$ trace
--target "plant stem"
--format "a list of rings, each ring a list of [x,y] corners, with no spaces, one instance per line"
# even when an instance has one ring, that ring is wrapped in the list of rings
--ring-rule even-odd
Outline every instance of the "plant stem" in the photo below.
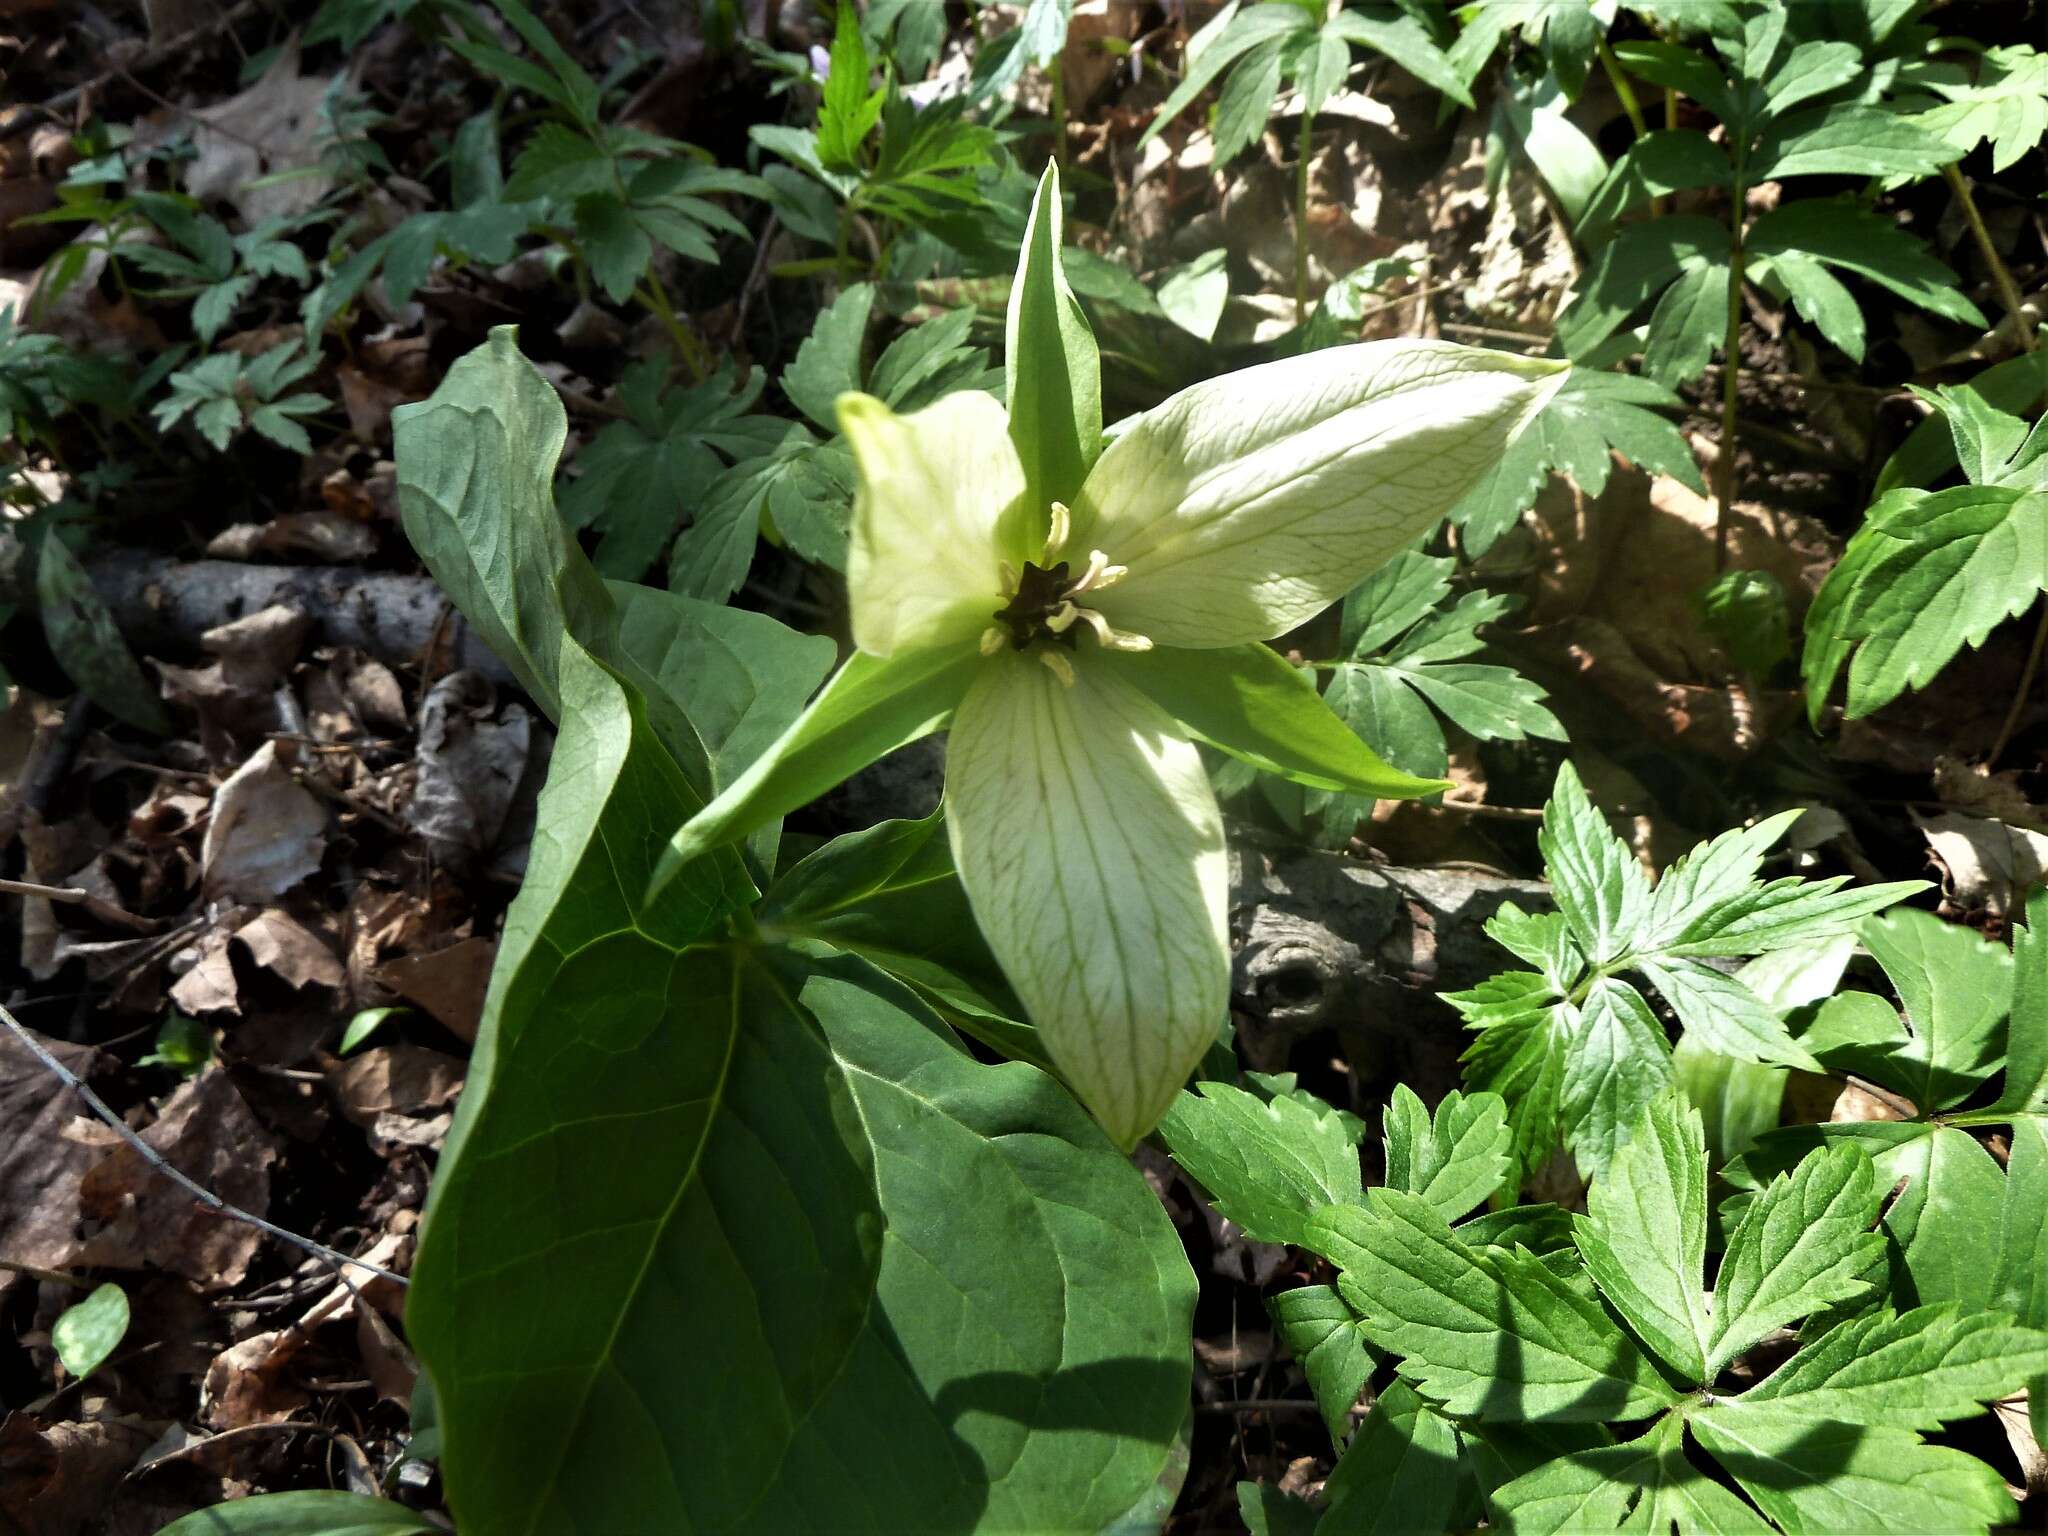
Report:
[[[1720,461],[1718,465],[1715,543],[1717,572],[1727,569],[1731,506],[1736,467],[1738,386],[1740,374],[1740,344],[1743,301],[1744,250],[1746,189],[1746,140],[1739,145],[1735,159],[1730,226],[1731,239],[1727,318],[1723,342],[1724,351]]]
[[[1059,169],[1062,186],[1066,184],[1068,167],[1068,110],[1064,64],[1064,52],[1051,61],[1048,71],[1051,87],[1051,106],[1053,122],[1053,155]]]
[[[667,331],[694,383],[702,383],[709,373],[709,363],[696,339],[682,323],[659,276],[650,265],[647,274],[647,287],[639,296]]]
[[[1307,322],[1308,257],[1307,244],[1307,210],[1309,190],[1309,164],[1312,145],[1313,114],[1303,109],[1297,151],[1295,224],[1295,291],[1298,325]]]
[[[1612,85],[1638,139],[1643,137],[1649,130],[1637,95],[1606,40],[1603,36],[1596,41],[1596,55]]]
[[[2048,649],[2048,605],[2044,605],[2041,613],[2020,680],[1986,759],[1986,768],[1994,768],[2011,740],[2040,670],[2044,654]]]
[[[2008,268],[1994,246],[1977,205],[1969,182],[1961,173],[1955,162],[1943,166],[1943,172],[1962,210],[1977,245],[1989,268],[2002,303],[2017,328],[2022,349],[2031,354],[2037,347],[2035,321]]]

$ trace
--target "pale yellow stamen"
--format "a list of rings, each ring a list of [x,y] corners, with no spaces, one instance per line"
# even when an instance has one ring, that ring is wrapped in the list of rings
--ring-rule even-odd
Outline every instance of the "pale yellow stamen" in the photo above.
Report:
[[[980,654],[985,657],[993,656],[1003,649],[1010,641],[1010,634],[1002,625],[992,625],[983,631],[979,643]]]
[[[1106,649],[1130,652],[1142,652],[1152,649],[1152,640],[1147,636],[1117,630],[1111,627],[1104,616],[1093,610],[1075,607],[1074,616],[1088,623],[1100,644]]]
[[[1082,615],[1082,611],[1070,601],[1063,601],[1046,616],[1044,621],[1046,629],[1056,634],[1064,633]]]
[[[1017,593],[1021,580],[1021,571],[1007,559],[999,562],[999,572],[1001,584],[1001,594],[1006,597],[1012,597]]]
[[[1063,652],[1052,649],[1040,649],[1037,653],[1041,661],[1060,681],[1065,687],[1072,688],[1075,683],[1075,674],[1071,663]]]
[[[1112,565],[1103,551],[1095,550],[1090,552],[1087,566],[1080,578],[1068,589],[1072,593],[1099,591],[1115,584],[1128,574],[1128,568],[1121,565]]]
[[[1040,565],[1049,568],[1056,558],[1058,552],[1066,543],[1071,531],[1070,509],[1063,502],[1053,501],[1050,505],[1050,527]]]

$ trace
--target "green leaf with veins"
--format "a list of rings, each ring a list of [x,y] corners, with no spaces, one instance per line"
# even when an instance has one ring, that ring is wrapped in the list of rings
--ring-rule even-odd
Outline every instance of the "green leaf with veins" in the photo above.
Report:
[[[1308,1220],[1325,1205],[1356,1202],[1361,1196],[1361,1173],[1355,1137],[1334,1109],[1313,1107],[1299,1097],[1265,1099],[1222,1082],[1204,1081],[1196,1092],[1179,1094],[1159,1127],[1159,1134],[1179,1166],[1208,1191],[1218,1212],[1238,1225],[1252,1241],[1303,1245]]]
[[[1317,1528],[1322,1536],[1399,1536],[1403,1533],[1460,1529],[1476,1519],[1478,1504],[1470,1470],[1462,1464],[1459,1429],[1405,1383],[1397,1381],[1378,1396],[1324,1485],[1329,1508]]]
[[[1474,1248],[1460,1239],[1426,1201],[1403,1191],[1371,1191],[1364,1205],[1328,1206],[1314,1218],[1315,1246],[1343,1265],[1337,1288],[1364,1317],[1363,1330],[1374,1343],[1402,1358],[1401,1373],[1448,1412],[1488,1420],[1601,1421],[1642,1417],[1677,1402],[1679,1396],[1593,1298],[1527,1252]]]
[[[1480,591],[1467,592],[1446,608],[1454,561],[1408,550],[1389,562],[1345,599],[1341,629],[1342,658],[1329,664],[1323,702],[1382,758],[1420,778],[1441,778],[1449,758],[1438,712],[1480,740],[1564,739],[1565,731],[1545,704],[1545,690],[1509,668],[1463,661],[1485,645],[1477,632],[1515,606],[1517,599]],[[1322,813],[1326,841],[1345,842],[1374,805],[1368,796],[1322,793],[1308,797],[1308,810]]]
[[[1512,1131],[1507,1125],[1504,1102],[1495,1094],[1450,1092],[1432,1114],[1405,1084],[1398,1084],[1385,1110],[1386,1186],[1421,1196],[1447,1221],[1457,1221],[1490,1199],[1502,1186],[1509,1172]]]
[[[1947,100],[1916,115],[1914,122],[1966,154],[1988,139],[1992,146],[1992,170],[2001,175],[2038,145],[2048,130],[2048,55],[2026,46],[1988,47],[1981,56],[1974,81],[1963,83],[1931,82],[1930,89]]]
[[[1699,1441],[1773,1520],[1787,1531],[1913,1533],[1929,1531],[1982,1532],[2013,1519],[2013,1504],[1997,1471],[1957,1449],[1927,1445],[1910,1431],[1817,1421],[1803,1413],[1739,1398],[1704,1405],[1687,1420]]]
[[[2029,1377],[2048,1373],[2048,1332],[2014,1325],[2006,1314],[1992,1312],[1967,1313],[1955,1305],[1924,1306],[1896,1316],[1889,1307],[1848,1320],[1827,1331],[1741,1398],[1744,1403],[1772,1402],[1819,1420],[1930,1431],[1949,1421],[1974,1416],[1987,1404],[2016,1391]]]
[[[1475,559],[1485,554],[1534,502],[1552,473],[1566,474],[1589,496],[1599,496],[1606,487],[1615,452],[1644,470],[1674,477],[1696,491],[1705,492],[1695,455],[1675,422],[1659,412],[1677,409],[1681,403],[1677,395],[1651,379],[1576,368],[1529,428],[1450,514],[1450,521],[1460,526],[1465,553]]]
[[[1706,1349],[1712,1330],[1705,1276],[1707,1162],[1700,1114],[1668,1094],[1649,1101],[1631,1123],[1631,1136],[1587,1194],[1587,1214],[1574,1218],[1576,1244],[1591,1276],[1634,1331],[1684,1380],[1705,1380]]]
[[[1624,1444],[1589,1448],[1549,1461],[1494,1491],[1491,1503],[1506,1516],[1506,1527],[1521,1536],[1563,1536],[1567,1533],[1637,1530],[1661,1536],[1735,1536],[1769,1532],[1771,1527],[1741,1500],[1690,1462],[1683,1449],[1684,1419],[1668,1415],[1640,1437]]]
[[[1350,1413],[1380,1357],[1361,1331],[1359,1316],[1332,1286],[1310,1284],[1268,1296],[1266,1306],[1288,1351],[1301,1366],[1334,1443],[1341,1448],[1353,1435]]]
[[[1752,1202],[1730,1240],[1716,1281],[1716,1306],[1707,1363],[1710,1378],[1773,1331],[1836,1304],[1868,1295],[1883,1272],[1884,1238],[1872,1231],[1883,1193],[1870,1157],[1855,1145],[1845,1144],[1817,1151],[1768,1185]]]

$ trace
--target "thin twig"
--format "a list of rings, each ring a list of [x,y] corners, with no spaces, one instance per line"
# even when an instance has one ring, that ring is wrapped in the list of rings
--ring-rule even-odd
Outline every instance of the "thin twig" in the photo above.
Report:
[[[2015,732],[2040,669],[2044,653],[2048,648],[2048,605],[2044,605],[2018,685],[1986,759],[1986,768],[1995,768]]]
[[[69,904],[79,904],[91,900],[91,893],[83,888],[56,887],[33,882],[8,879],[0,879],[0,895],[37,896],[53,902]]]
[[[248,1225],[341,1268],[354,1267],[392,1281],[403,1287],[409,1285],[408,1278],[287,1230],[218,1197],[171,1164],[163,1155],[143,1141],[94,1091],[45,1048],[4,1006],[0,1006],[0,1022],[55,1076],[78,1096],[94,1114],[152,1167],[216,1213]]]
[[[2009,269],[1992,242],[1968,182],[1954,163],[1943,166],[1943,171],[1962,210],[1980,252],[1985,260],[2008,316],[2014,325],[2023,351],[2032,353],[2037,345],[2035,329],[2038,319],[2022,296]]]
[[[0,1270],[21,1274],[39,1281],[80,1289],[91,1289],[92,1282],[73,1274],[16,1261],[0,1258]]]

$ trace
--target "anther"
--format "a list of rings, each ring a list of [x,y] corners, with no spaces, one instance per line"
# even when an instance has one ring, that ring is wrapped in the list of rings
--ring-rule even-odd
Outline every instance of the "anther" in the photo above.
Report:
[[[1060,681],[1065,686],[1069,688],[1074,687],[1075,675],[1071,662],[1063,652],[1051,649],[1040,649],[1037,653],[1040,660]]]
[[[1010,634],[1002,625],[998,624],[987,627],[980,636],[979,645],[980,654],[985,657],[993,656],[1010,644]]]
[[[1053,501],[1050,505],[1050,525],[1041,564],[1049,565],[1066,543],[1071,531],[1071,515],[1067,505],[1059,501]]]

